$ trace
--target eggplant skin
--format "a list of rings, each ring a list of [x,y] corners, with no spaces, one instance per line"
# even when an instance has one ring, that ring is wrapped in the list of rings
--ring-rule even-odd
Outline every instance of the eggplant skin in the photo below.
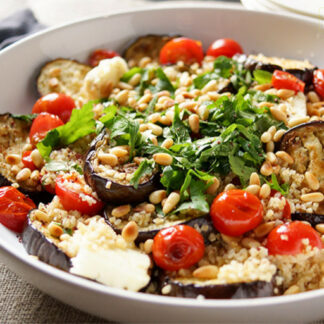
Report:
[[[301,213],[295,213],[291,215],[291,219],[294,221],[306,221],[310,223],[312,227],[314,227],[319,224],[323,224],[324,222],[324,215],[319,214]]]
[[[161,289],[166,286],[169,285],[171,288],[169,293],[164,295],[176,297],[192,298],[196,298],[201,295],[208,299],[233,299],[252,298],[267,297],[274,296],[274,286],[272,281],[268,282],[264,281],[257,281],[245,283],[235,283],[225,284],[209,285],[187,284],[182,283],[171,279],[167,276],[165,276],[161,285]]]
[[[45,235],[36,229],[28,217],[27,225],[24,230],[22,234],[22,243],[24,247],[28,254],[36,256],[42,261],[50,265],[54,266],[63,270],[68,271],[72,266],[70,258],[62,251],[49,240],[45,236]]]

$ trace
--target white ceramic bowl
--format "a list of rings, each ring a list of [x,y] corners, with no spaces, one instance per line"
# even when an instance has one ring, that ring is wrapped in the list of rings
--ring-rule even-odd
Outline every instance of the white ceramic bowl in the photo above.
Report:
[[[79,22],[42,32],[10,47],[0,53],[0,92],[1,112],[29,113],[36,97],[35,86],[35,79],[41,65],[51,59],[62,57],[84,60],[91,50],[104,46],[120,51],[127,42],[137,36],[152,33],[177,33],[201,40],[205,46],[217,38],[226,37],[236,39],[243,47],[246,53],[255,53],[262,52],[266,55],[273,55],[303,59],[310,59],[313,63],[323,67],[324,28],[311,20],[295,18],[237,9],[228,9],[209,4],[172,6],[168,4],[168,8],[160,9],[148,9],[117,14]],[[8,266],[19,275],[45,292],[84,311],[112,320],[134,322],[223,322],[227,321],[248,322],[300,322],[324,318],[324,289],[291,296],[240,300],[200,300],[164,297],[130,292],[110,288],[69,274],[28,257],[15,234],[0,225],[0,256]]]

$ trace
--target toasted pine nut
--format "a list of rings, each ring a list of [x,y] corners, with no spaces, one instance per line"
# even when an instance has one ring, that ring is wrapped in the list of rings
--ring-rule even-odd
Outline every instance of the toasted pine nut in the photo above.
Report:
[[[324,200],[324,196],[323,193],[319,192],[311,192],[313,193],[304,194],[300,197],[302,201],[309,202],[309,201],[314,202],[320,202]]]
[[[122,205],[114,208],[111,213],[112,215],[113,216],[117,218],[121,218],[125,216],[129,213],[131,209],[131,205],[129,204],[125,205]]]
[[[282,137],[285,133],[286,131],[284,129],[280,129],[274,134],[273,139],[274,142],[278,142]]]
[[[139,62],[139,67],[144,68],[150,63],[151,63],[152,59],[150,57],[146,57],[146,56],[142,58]]]
[[[20,170],[21,169],[17,166],[19,165],[13,165],[11,168],[10,172],[12,173],[10,174],[16,175],[17,175],[17,174]]]
[[[115,99],[116,99],[118,103],[122,105],[122,104],[126,103],[127,99],[128,101],[129,91],[127,90],[123,90],[121,91],[117,94]]]
[[[272,139],[271,134],[268,132],[264,132],[261,136],[261,138],[260,138],[263,143],[267,143],[271,141]]]
[[[164,91],[161,91],[156,94],[159,98],[163,96],[170,97],[170,92],[166,90],[162,90]]]
[[[37,168],[41,168],[43,166],[44,162],[44,160],[38,149],[34,149],[31,153],[31,155],[30,156],[34,164]]]
[[[321,224],[318,224],[315,226],[316,230],[322,234],[324,234],[324,223],[319,223]]]
[[[138,83],[139,85],[139,83],[141,79],[141,75],[140,73],[136,73],[136,74],[132,76],[132,77],[128,82],[131,86],[135,87]]]
[[[171,138],[166,138],[168,139],[165,139],[161,145],[161,147],[168,149],[172,146],[173,146],[174,142]]]
[[[146,104],[150,102],[152,98],[152,94],[145,94],[145,95],[141,97],[138,101],[138,103],[139,105],[144,103]]]
[[[40,178],[40,174],[38,170],[33,170],[35,171],[32,171],[30,178],[31,180],[37,182],[35,181],[39,181]]]
[[[157,146],[158,144],[157,137],[153,135],[149,136],[149,138],[153,144]]]
[[[25,181],[30,178],[31,174],[31,170],[29,168],[25,168],[18,172],[18,174],[16,176],[16,180],[19,181]]]
[[[269,141],[271,142],[266,143],[266,151],[269,152],[273,152],[274,150],[274,148],[275,146],[273,141]]]
[[[241,237],[236,237],[230,236],[223,234],[221,234],[221,237],[226,244],[227,242],[227,244],[236,246],[241,239]]]
[[[51,217],[47,214],[44,212],[40,210],[36,210],[32,212],[32,215],[35,219],[45,223],[49,222],[51,219]]]
[[[271,113],[274,118],[280,121],[282,121],[286,122],[287,118],[287,115],[276,107],[271,107],[270,110]]]
[[[23,152],[32,150],[33,148],[32,144],[27,143],[27,144],[24,145],[22,150]]]
[[[225,192],[231,190],[235,189],[236,188],[234,184],[230,183],[226,185],[224,189]]]
[[[276,156],[282,160],[288,163],[289,164],[293,164],[294,162],[294,160],[287,152],[283,151],[279,151],[275,153]]]
[[[174,118],[174,111],[169,109],[169,111],[168,109],[165,113],[165,117],[166,115],[172,122]]]
[[[155,162],[161,165],[167,166],[172,164],[173,158],[170,154],[166,153],[157,153],[153,155],[153,158]]]
[[[151,114],[148,118],[148,119],[151,123],[155,123],[159,121],[161,117],[160,113],[155,113]]]
[[[312,91],[311,91],[307,94],[307,98],[313,103],[319,102],[320,100],[320,99],[316,92]]]
[[[190,128],[193,133],[198,133],[199,131],[199,126],[200,128],[199,121],[199,116],[197,114],[193,114],[189,116],[188,120]]]
[[[145,212],[149,213],[153,213],[155,210],[155,208],[154,204],[150,204],[149,203],[145,204],[144,208]]]
[[[198,109],[198,114],[200,118],[200,119],[205,120],[207,120],[209,116],[209,109],[205,106],[207,105],[201,105]]]
[[[246,248],[256,248],[260,246],[261,244],[257,241],[251,238],[247,237],[246,237],[241,240],[241,242],[242,246]]]
[[[122,236],[126,242],[134,242],[138,235],[138,226],[135,221],[130,221],[123,229],[121,234]]]
[[[153,239],[147,239],[144,243],[144,247],[143,245],[144,251],[145,253],[150,254],[152,251],[153,243]]]
[[[309,186],[312,190],[318,190],[320,186],[319,180],[317,178],[314,174],[309,171],[308,170],[305,174],[305,178]]]
[[[58,225],[53,222],[51,222],[48,226],[49,233],[53,236],[56,237],[60,237],[63,233],[63,229]]]
[[[260,187],[261,182],[260,184],[260,179],[259,175],[255,172],[253,172],[250,176],[249,184],[251,185],[256,184],[254,185],[259,185]]]
[[[289,127],[293,127],[298,125],[304,123],[308,122],[310,118],[310,116],[302,116],[300,117],[295,117],[289,120],[288,125]]]
[[[119,83],[118,81],[117,87],[123,90],[132,90],[133,87],[128,83],[127,83],[120,81]]]
[[[282,99],[287,99],[295,95],[295,91],[287,89],[280,89],[279,91],[278,89],[277,95]]]
[[[201,279],[213,279],[217,278],[218,272],[218,267],[214,265],[206,265],[198,268],[193,272],[193,277]]]
[[[275,221],[271,221],[271,222],[264,223],[260,225],[254,229],[254,233],[258,238],[266,236],[276,225],[276,223]]]
[[[113,167],[117,165],[118,165],[118,159],[116,155],[115,154],[107,153],[102,153],[102,152],[98,154],[98,160],[104,164],[111,165],[109,166]]]
[[[299,293],[300,291],[299,287],[297,285],[293,285],[289,287],[284,293],[284,295],[289,295]]]
[[[160,117],[160,123],[164,124],[162,125],[170,126],[172,123],[172,121],[168,116],[164,115]]]
[[[270,162],[272,164],[274,164],[278,162],[276,155],[272,152],[267,152],[266,155],[266,160]]]
[[[272,84],[268,83],[270,84],[265,84],[257,85],[253,88],[256,90],[258,90],[263,92],[271,88],[272,86]]]
[[[162,135],[163,131],[162,127],[154,124],[153,123],[149,123],[148,126],[148,128],[153,132],[151,133],[155,135],[158,136]]]
[[[140,124],[139,129],[140,132],[144,132],[149,129],[148,124],[144,123],[142,124]]]
[[[260,188],[260,186],[255,184],[251,184],[253,185],[250,185],[244,190],[254,195],[258,195]]]
[[[163,212],[164,214],[168,214],[171,211],[176,207],[180,200],[180,194],[176,192],[172,192],[167,198],[163,207]]]
[[[271,193],[271,189],[269,185],[267,184],[263,184],[259,192],[260,197],[264,199],[268,197],[269,197],[270,193]]]
[[[11,165],[18,164],[21,160],[21,159],[20,155],[16,154],[8,154],[5,159],[7,163],[9,163]]]
[[[118,158],[127,156],[128,155],[128,151],[125,149],[119,146],[117,146],[110,149],[110,153],[113,154],[118,157]]]
[[[273,137],[276,132],[277,131],[275,126],[271,126],[268,130],[268,131],[271,135]]]
[[[219,180],[215,177],[214,176],[213,183],[213,184],[209,186],[206,192],[208,193],[206,194],[215,195],[217,191],[217,188],[218,190],[220,184]]]
[[[163,208],[167,199],[168,198],[164,198],[161,202],[161,204],[162,208]]]
[[[273,167],[272,165],[273,171],[273,173],[277,175],[280,171],[281,168],[280,165],[274,165]]]
[[[271,175],[273,173],[273,169],[270,163],[266,161],[266,163],[265,161],[261,167],[260,171],[262,175],[267,176]]]
[[[210,91],[218,90],[217,89],[217,82],[216,80],[212,80],[210,81],[203,87],[201,91],[205,94],[209,92]]]
[[[151,193],[149,197],[149,200],[152,204],[156,204],[154,205],[161,203],[161,202],[166,196],[166,190],[156,190]]]

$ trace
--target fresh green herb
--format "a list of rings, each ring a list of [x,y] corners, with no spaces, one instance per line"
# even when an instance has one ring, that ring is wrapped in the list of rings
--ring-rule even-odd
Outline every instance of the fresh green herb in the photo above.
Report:
[[[106,107],[103,112],[104,115],[101,117],[99,121],[105,125],[105,127],[109,128],[111,125],[114,117],[115,117],[117,110],[117,106],[113,105],[109,105],[111,106]]]
[[[14,114],[11,116],[15,119],[19,119],[24,121],[32,123],[31,122],[39,115],[37,114],[28,114],[24,115]]]
[[[80,167],[82,166],[80,166],[76,163],[72,165],[72,168],[76,170],[80,175],[83,175],[83,169]]]
[[[173,94],[175,90],[172,84],[166,75],[160,67],[156,69],[155,73],[157,78],[158,78],[158,82],[155,87],[155,92],[159,92],[163,90],[166,90]]]
[[[187,126],[183,123],[180,117],[180,113],[179,106],[175,105],[174,117],[172,125],[170,129],[170,131],[175,140],[175,143],[178,143],[191,142],[191,140],[189,130]]]
[[[73,230],[68,228],[63,228],[63,232],[66,234],[70,235],[71,237],[73,234]]]
[[[151,175],[154,169],[154,161],[150,161],[146,159],[142,161],[137,169],[133,175],[132,180],[131,178],[130,184],[134,186],[137,189],[141,178],[147,175]]]
[[[285,183],[280,185],[278,182],[278,180],[275,174],[273,173],[271,176],[271,181],[266,181],[266,182],[270,187],[270,188],[279,192],[284,196],[286,196],[289,192],[289,184]]]
[[[122,76],[121,81],[126,82],[128,82],[134,75],[140,73],[138,74],[142,74],[143,73],[143,69],[139,67],[134,67],[128,71]]]
[[[81,167],[76,163],[72,163],[61,161],[57,161],[53,160],[45,164],[45,168],[49,171],[57,172],[62,171],[69,171],[73,169],[77,171],[78,173],[83,174],[83,171]]]
[[[271,83],[272,77],[272,73],[268,72],[269,71],[259,70],[254,70],[253,75],[255,80],[260,84],[267,84]]]

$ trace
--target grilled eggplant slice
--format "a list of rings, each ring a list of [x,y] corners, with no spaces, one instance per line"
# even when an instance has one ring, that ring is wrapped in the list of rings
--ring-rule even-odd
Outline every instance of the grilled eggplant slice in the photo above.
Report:
[[[94,162],[97,158],[98,149],[102,146],[107,145],[108,139],[105,132],[102,132],[93,142],[90,148],[84,164],[84,174],[86,182],[96,191],[100,199],[106,202],[114,204],[133,203],[144,202],[151,192],[158,188],[160,176],[156,171],[149,179],[143,183],[139,184],[137,188],[131,185],[123,184],[117,182],[112,178],[107,178],[99,174],[95,171]]]
[[[311,64],[307,61],[301,61],[289,59],[285,59],[276,57],[267,57],[261,54],[257,55],[251,55],[247,56],[243,55],[237,55],[233,58],[240,61],[244,61],[245,68],[251,71],[259,69],[271,72],[271,73],[275,70],[282,70],[290,73],[294,75],[301,80],[305,82],[308,86],[312,84],[313,80],[313,73],[316,67]]]
[[[189,279],[178,278],[172,279],[166,275],[162,275],[161,288],[168,286],[168,293],[163,295],[177,297],[192,298],[196,298],[199,296],[203,296],[207,299],[236,299],[247,298],[268,297],[275,296],[273,280],[269,282],[260,280],[246,283],[212,284],[213,283],[204,284],[203,282],[193,278]]]
[[[27,226],[22,234],[22,243],[28,254],[36,256],[42,261],[61,269],[67,271],[71,268],[71,262],[69,257],[62,251],[41,232],[35,226],[30,219],[30,214],[34,211],[30,211],[28,218]]]
[[[174,38],[179,37],[180,36],[156,35],[148,35],[137,38],[134,42],[133,40],[130,45],[124,50],[123,57],[128,61],[132,61],[132,65],[138,66],[140,61],[144,57],[151,57],[152,61],[159,62],[159,57],[160,51],[165,44],[169,41]]]
[[[80,91],[83,85],[83,81],[86,75],[91,69],[91,67],[73,60],[65,59],[57,59],[47,63],[42,67],[39,75],[37,79],[37,90],[41,96],[54,92],[67,94],[76,100],[79,97]]]

